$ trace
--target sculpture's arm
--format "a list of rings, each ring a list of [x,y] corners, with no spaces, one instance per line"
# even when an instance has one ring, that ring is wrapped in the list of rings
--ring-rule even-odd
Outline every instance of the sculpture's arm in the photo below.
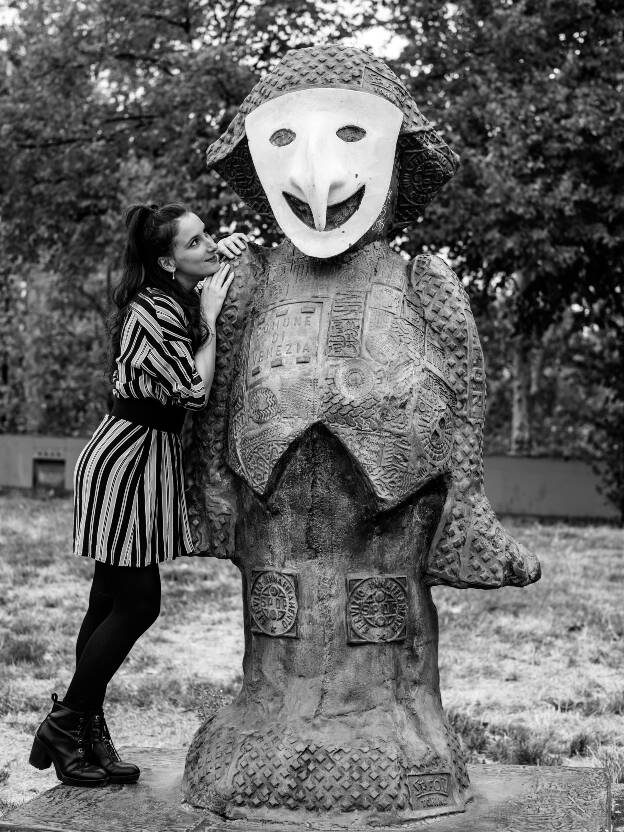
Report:
[[[443,584],[459,587],[495,588],[505,585],[523,586],[540,578],[540,566],[536,558],[514,540],[498,521],[484,491],[483,476],[482,439],[485,399],[485,380],[483,355],[467,295],[456,275],[440,258],[427,255],[415,258],[411,268],[411,288],[420,303],[427,327],[433,329],[449,364],[448,372],[455,388],[456,403],[454,415],[453,442],[451,461],[446,472],[447,494],[441,519],[431,545],[426,571],[426,578],[430,584]]]
[[[235,364],[250,303],[258,276],[262,268],[262,253],[259,247],[251,244],[233,265],[235,276],[217,321],[217,347],[214,378],[207,408],[195,414],[185,441],[185,481],[189,515],[194,544],[198,554],[230,559],[234,552],[234,539],[237,510],[233,476],[226,463],[228,421],[228,402]]]

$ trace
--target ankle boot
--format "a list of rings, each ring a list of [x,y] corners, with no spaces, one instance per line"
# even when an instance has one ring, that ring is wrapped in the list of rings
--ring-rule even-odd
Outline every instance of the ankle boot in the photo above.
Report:
[[[53,763],[58,778],[65,784],[77,786],[99,786],[109,783],[109,776],[104,769],[92,763],[89,757],[89,723],[90,713],[75,711],[58,701],[57,695],[53,692],[52,697],[54,704],[51,711],[36,732],[29,760],[30,764],[39,769],[46,769]]]
[[[91,754],[92,760],[108,773],[111,783],[135,783],[140,775],[140,770],[136,765],[121,761],[112,741],[102,708],[92,714],[90,722],[90,732]]]

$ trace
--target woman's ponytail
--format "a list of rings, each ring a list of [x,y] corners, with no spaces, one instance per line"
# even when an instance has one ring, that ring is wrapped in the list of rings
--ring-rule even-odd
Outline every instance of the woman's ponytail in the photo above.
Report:
[[[123,259],[121,280],[113,293],[113,300],[118,309],[123,309],[136,294],[143,284],[145,278],[146,252],[146,225],[158,207],[141,204],[136,204],[129,207],[125,214],[124,219],[127,230],[127,236]]]

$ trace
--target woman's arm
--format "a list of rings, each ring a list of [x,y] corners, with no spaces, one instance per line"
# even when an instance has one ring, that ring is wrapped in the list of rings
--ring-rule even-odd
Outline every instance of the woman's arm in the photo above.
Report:
[[[208,340],[200,346],[195,354],[194,358],[197,370],[203,381],[205,393],[204,406],[208,403],[211,388],[214,374],[216,347],[216,329],[213,323],[210,327],[210,334]]]
[[[206,280],[201,292],[201,314],[203,322],[210,332],[208,340],[199,347],[194,357],[197,370],[204,383],[205,393],[205,405],[208,401],[214,375],[216,348],[216,321],[234,276],[229,263],[224,263],[215,274]]]
[[[216,242],[217,250],[221,256],[230,259],[234,259],[239,256],[247,248],[247,244],[252,238],[241,232],[236,232]]]

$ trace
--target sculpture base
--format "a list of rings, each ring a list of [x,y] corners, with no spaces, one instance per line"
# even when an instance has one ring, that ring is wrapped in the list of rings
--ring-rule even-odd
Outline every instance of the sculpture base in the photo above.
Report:
[[[183,805],[181,795],[181,783],[186,750],[144,749],[126,749],[123,756],[137,763],[143,769],[139,784],[89,789],[59,785],[0,819],[0,832],[143,832],[147,830],[166,830],[170,832],[300,832],[301,824],[225,820],[215,815]],[[564,829],[569,832],[615,832],[623,818],[613,828],[611,814],[611,796],[603,771],[595,769],[486,765],[468,767],[474,796],[464,813],[423,821],[367,827],[377,832],[418,831],[426,827],[433,832],[547,832]],[[305,825],[309,832],[361,832],[365,829],[354,813],[349,813],[328,823],[320,817]],[[616,804],[624,801],[620,792]]]

